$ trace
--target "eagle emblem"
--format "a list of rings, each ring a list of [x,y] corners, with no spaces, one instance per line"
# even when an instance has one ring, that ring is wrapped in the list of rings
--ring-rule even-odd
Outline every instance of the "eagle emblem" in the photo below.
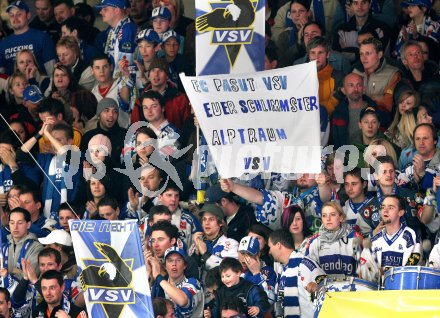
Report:
[[[101,304],[108,318],[119,318],[126,304],[135,304],[135,294],[132,285],[132,281],[133,275],[132,271],[133,259],[122,259],[116,251],[109,245],[104,243],[94,242],[94,245],[99,253],[105,258],[101,259],[81,259],[85,266],[79,277],[82,289],[86,292],[90,303]]]
[[[256,8],[259,0],[230,0],[228,1],[216,1],[210,2],[212,11],[201,15],[196,18],[196,28],[199,33],[212,32],[212,37],[211,44],[224,46],[230,62],[231,66],[233,66],[237,58],[243,44],[251,44],[253,36],[253,26],[256,14]]]

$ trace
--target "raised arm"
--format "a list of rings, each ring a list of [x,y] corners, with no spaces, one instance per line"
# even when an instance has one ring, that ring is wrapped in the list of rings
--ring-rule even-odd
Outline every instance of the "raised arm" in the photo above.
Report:
[[[246,186],[236,183],[230,179],[221,179],[220,181],[221,189],[226,192],[232,192],[246,200],[250,202],[255,203],[259,205],[263,204],[263,199],[264,199],[263,195],[259,190]]]
[[[316,175],[315,179],[317,183],[319,191],[320,198],[323,203],[330,201],[331,197],[331,194],[332,190],[329,184],[329,177],[324,174],[325,173],[321,173]]]
[[[166,280],[160,280],[160,285],[172,301],[181,307],[185,307],[187,306],[189,301],[188,297],[183,290],[180,289],[175,286]]]
[[[21,147],[21,149],[24,153],[28,153],[32,151],[31,150],[42,136],[43,136],[45,131],[48,130],[49,123],[47,122],[43,122],[43,124],[41,128],[38,132],[37,134],[36,134],[25,142]]]
[[[68,149],[68,148],[62,145],[58,140],[54,138],[50,132],[46,129],[44,132],[44,135],[50,142],[54,148],[58,156],[59,155],[64,154]]]

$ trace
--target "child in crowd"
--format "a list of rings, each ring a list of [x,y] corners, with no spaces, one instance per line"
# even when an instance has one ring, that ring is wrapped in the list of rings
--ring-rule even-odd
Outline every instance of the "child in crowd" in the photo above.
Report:
[[[160,6],[153,9],[151,18],[154,31],[156,31],[161,39],[162,39],[165,32],[171,30],[171,20],[172,16],[170,10],[166,7]],[[179,54],[183,54],[184,41],[184,37],[179,35],[179,41],[180,45]],[[158,57],[163,57],[165,52],[161,50],[158,54]]]
[[[242,277],[249,281],[262,287],[266,293],[270,304],[274,303],[276,299],[275,293],[274,291],[277,277],[273,267],[266,265],[260,258],[260,245],[258,239],[251,236],[244,236],[240,242],[238,249],[238,257],[244,271]]]
[[[162,39],[162,48],[165,54],[165,58],[169,64],[170,68],[170,80],[177,86],[180,91],[184,92],[183,86],[180,79],[179,74],[182,72],[189,74],[185,68],[187,64],[183,55],[179,53],[180,45],[180,36],[174,31],[170,29],[163,34]]]
[[[235,298],[241,298],[247,310],[247,317],[263,317],[265,313],[270,307],[267,296],[263,289],[261,287],[250,282],[241,277],[243,269],[239,261],[233,258],[225,258],[220,265],[221,279],[224,285],[220,287],[217,291],[215,303],[215,308],[211,308],[211,318],[221,318],[220,312],[222,305],[226,299]]]
[[[149,83],[148,74],[147,69],[148,71],[150,67],[150,63],[156,58],[156,53],[160,48],[161,40],[157,32],[152,29],[146,29],[139,31],[136,37],[136,41],[138,46],[137,50],[139,55],[138,60],[135,59],[134,62],[138,68],[136,79],[136,86],[142,91]]]

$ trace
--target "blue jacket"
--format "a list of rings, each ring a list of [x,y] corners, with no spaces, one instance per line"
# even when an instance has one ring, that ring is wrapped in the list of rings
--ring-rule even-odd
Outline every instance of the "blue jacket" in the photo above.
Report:
[[[261,310],[257,316],[257,317],[261,318],[265,315],[263,314],[270,309],[270,305],[268,301],[267,295],[261,287],[250,282],[242,278],[241,277],[238,284],[231,287],[222,286],[216,290],[216,296],[214,308],[211,308],[211,313],[213,318],[221,318],[221,307],[223,303],[226,299],[238,298],[244,302],[245,308],[252,306],[256,306]]]

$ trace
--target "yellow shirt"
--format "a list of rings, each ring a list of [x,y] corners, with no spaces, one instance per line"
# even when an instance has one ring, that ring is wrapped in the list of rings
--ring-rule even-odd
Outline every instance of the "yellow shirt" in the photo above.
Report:
[[[45,136],[43,136],[39,141],[39,152],[42,153],[47,153],[46,149],[51,149],[52,146],[51,145],[50,141],[45,138]],[[81,141],[82,135],[82,133],[77,129],[73,127],[73,141],[72,145],[76,146],[79,149]]]

